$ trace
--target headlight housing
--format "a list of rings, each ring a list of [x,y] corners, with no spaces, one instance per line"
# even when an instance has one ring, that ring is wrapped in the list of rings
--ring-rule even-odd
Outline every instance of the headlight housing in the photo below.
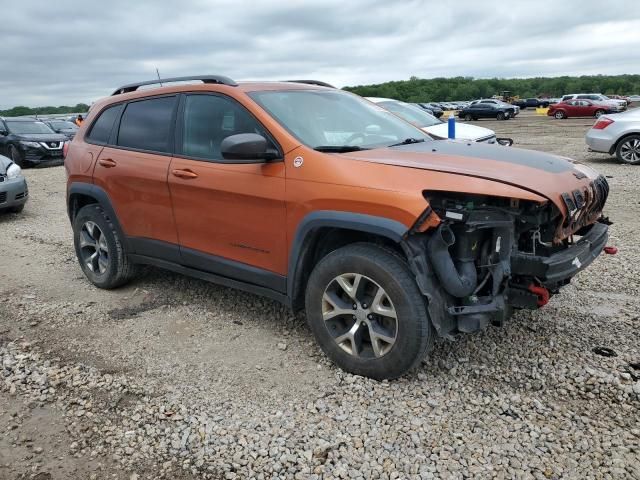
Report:
[[[14,163],[12,163],[7,169],[6,174],[7,172],[7,178],[9,179],[13,179],[17,178],[22,175],[21,171],[22,172],[20,167]]]
[[[41,146],[38,142],[26,141],[20,141],[21,144],[25,146],[34,147],[38,148]]]

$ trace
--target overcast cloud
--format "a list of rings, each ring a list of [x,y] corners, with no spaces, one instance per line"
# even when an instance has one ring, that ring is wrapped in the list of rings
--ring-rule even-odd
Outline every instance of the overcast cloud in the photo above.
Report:
[[[413,75],[425,78],[441,76],[508,77],[640,73],[640,4],[637,0],[515,1],[416,1],[365,0],[277,1],[159,0],[151,2],[124,0],[94,1],[57,0],[52,2],[2,0],[0,32],[0,107],[86,104],[110,93],[121,84],[154,78],[156,66],[164,77],[211,73],[224,74],[236,79],[317,78],[339,86],[407,79]]]

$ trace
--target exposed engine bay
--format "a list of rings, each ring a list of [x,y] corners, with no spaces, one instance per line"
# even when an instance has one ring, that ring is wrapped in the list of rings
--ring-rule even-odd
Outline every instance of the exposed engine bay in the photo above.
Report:
[[[430,317],[439,334],[444,337],[481,330],[490,324],[500,325],[518,308],[536,309],[542,306],[580,271],[590,264],[604,250],[608,237],[608,220],[601,216],[608,192],[608,186],[604,177],[598,177],[585,192],[576,191],[563,195],[569,213],[565,216],[552,202],[540,203],[506,198],[445,192],[424,192],[430,206],[418,222],[435,215],[439,221],[438,225],[420,234],[415,228],[409,232],[403,245],[420,289],[427,298]]]

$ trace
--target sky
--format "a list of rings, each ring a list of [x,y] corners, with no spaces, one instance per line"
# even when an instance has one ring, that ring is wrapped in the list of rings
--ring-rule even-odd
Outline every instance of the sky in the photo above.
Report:
[[[90,103],[113,92],[119,85],[156,78],[156,67],[163,77],[211,74],[227,75],[235,80],[277,80],[295,78],[319,79],[340,87],[407,79],[412,76],[423,78],[458,76],[489,77],[523,77],[570,75],[640,73],[640,0],[535,0],[451,0],[447,1],[335,0],[308,1],[143,0],[72,1],[0,0],[0,109],[18,106],[74,105],[80,102]]]

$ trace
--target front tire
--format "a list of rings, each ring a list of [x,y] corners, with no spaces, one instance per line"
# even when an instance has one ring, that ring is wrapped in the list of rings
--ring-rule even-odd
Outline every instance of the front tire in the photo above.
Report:
[[[128,259],[121,239],[113,224],[100,205],[96,204],[90,204],[81,208],[73,221],[74,242],[77,258],[86,277],[99,288],[108,289],[116,288],[128,282],[135,275],[135,265]]]
[[[345,371],[379,380],[397,378],[419,364],[433,343],[434,332],[427,313],[425,301],[405,261],[395,253],[375,245],[360,243],[340,248],[323,258],[312,271],[306,288],[306,306],[307,320],[320,347],[331,360]]]
[[[466,122],[467,121],[471,121],[473,118],[471,114],[465,114],[464,118]]]
[[[504,120],[505,118],[505,114],[502,112],[498,112],[496,116],[496,119],[499,120]]]
[[[640,164],[640,135],[630,135],[619,142],[616,148],[616,158],[622,163],[633,165],[637,165]]]
[[[554,113],[554,117],[557,119],[562,119],[566,118],[566,114],[562,111],[558,111]]]
[[[595,118],[599,118],[601,115],[605,114],[605,111],[600,109],[598,111],[597,109],[594,113]]]

